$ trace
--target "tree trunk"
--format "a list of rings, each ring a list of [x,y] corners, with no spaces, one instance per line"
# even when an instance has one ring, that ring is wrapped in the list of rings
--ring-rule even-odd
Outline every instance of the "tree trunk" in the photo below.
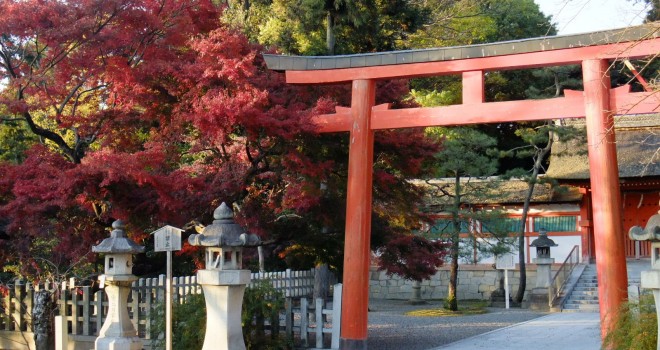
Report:
[[[521,217],[522,222],[521,231],[518,238],[519,248],[520,282],[515,298],[516,303],[521,303],[523,300],[526,287],[526,271],[525,248],[526,250],[525,239],[526,223],[530,205],[534,189],[539,172],[542,166],[543,160],[550,151],[554,140],[554,133],[550,130],[548,134],[548,141],[545,147],[537,152],[532,174],[528,184],[528,191],[525,200]]]
[[[452,210],[452,220],[453,230],[451,238],[451,261],[450,274],[447,298],[446,301],[446,308],[452,311],[458,311],[457,297],[458,269],[460,241],[460,221],[459,212],[461,200],[460,176],[456,173],[455,180],[455,186],[454,207]]]
[[[520,267],[519,286],[515,298],[516,303],[521,303],[523,299],[526,288],[526,274],[525,251],[525,224],[527,213],[524,209],[522,219],[523,224],[522,233],[519,233],[518,242],[519,247],[518,251],[519,255],[519,269]]]
[[[458,234],[455,234],[452,239],[451,250],[451,258],[450,275],[448,288],[448,292],[446,300],[446,308],[453,311],[458,311],[458,306],[456,297],[457,293],[458,273],[459,245]]]
[[[32,320],[35,344],[36,350],[54,350],[54,337],[52,324],[52,320],[54,312],[54,305],[51,292],[44,290],[36,292],[34,296],[34,305],[32,311]]]
[[[317,264],[315,267],[314,285],[314,289],[313,296],[314,300],[317,298],[321,298],[326,301],[329,295],[330,279],[331,274],[329,268],[327,264],[323,263],[324,264]]]
[[[327,14],[326,35],[326,46],[327,54],[331,56],[335,54],[335,35],[334,33],[335,19],[332,13],[329,10]]]

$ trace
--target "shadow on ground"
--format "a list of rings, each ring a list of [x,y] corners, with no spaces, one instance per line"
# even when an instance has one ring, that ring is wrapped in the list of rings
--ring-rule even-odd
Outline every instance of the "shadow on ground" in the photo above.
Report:
[[[489,313],[478,315],[439,317],[422,317],[406,316],[405,313],[412,310],[442,308],[442,301],[432,301],[424,305],[409,305],[403,300],[394,300],[372,299],[370,302],[368,344],[369,349],[386,350],[425,350],[430,349],[466,338],[536,318],[546,314],[522,309],[512,309],[488,308]]]

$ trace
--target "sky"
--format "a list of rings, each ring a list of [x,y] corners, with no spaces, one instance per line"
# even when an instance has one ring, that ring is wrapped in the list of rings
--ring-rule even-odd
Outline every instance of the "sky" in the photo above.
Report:
[[[646,13],[643,1],[615,0],[534,0],[539,6],[542,12],[547,15],[552,15],[553,22],[557,24],[559,35],[582,33],[618,28],[641,24]]]

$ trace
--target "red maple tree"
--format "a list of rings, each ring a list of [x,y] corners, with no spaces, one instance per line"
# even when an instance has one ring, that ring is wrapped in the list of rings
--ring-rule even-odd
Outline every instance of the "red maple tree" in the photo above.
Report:
[[[267,70],[260,54],[262,48],[249,43],[245,37],[223,25],[218,18],[220,10],[207,0],[187,1],[121,0],[17,1],[0,2],[0,117],[3,122],[22,123],[42,141],[32,147],[21,164],[0,163],[0,217],[6,221],[6,239],[0,238],[0,263],[19,263],[23,274],[40,275],[45,265],[35,259],[49,260],[53,265],[67,266],[88,255],[92,245],[106,236],[109,223],[119,217],[127,222],[135,240],[142,242],[150,231],[165,223],[180,226],[195,217],[209,223],[209,213],[222,201],[237,203],[241,207],[238,220],[254,233],[276,236],[286,246],[306,238],[284,229],[289,214],[310,220],[316,227],[329,226],[342,230],[347,145],[345,136],[318,135],[309,120],[311,115],[330,112],[336,102],[345,103],[349,95],[346,88],[316,89],[286,85],[281,74]],[[421,130],[386,131],[377,134],[375,181],[375,215],[386,222],[397,222],[398,228],[414,227],[419,218],[413,206],[419,195],[404,179],[425,172],[424,161],[437,150],[437,145],[425,138]],[[381,87],[381,99],[401,99],[406,89],[403,82],[388,82]],[[320,183],[329,184],[330,194],[322,194]],[[341,255],[339,244],[334,251],[317,253]],[[388,235],[387,225],[378,234]],[[374,239],[375,244],[384,244],[384,239]]]

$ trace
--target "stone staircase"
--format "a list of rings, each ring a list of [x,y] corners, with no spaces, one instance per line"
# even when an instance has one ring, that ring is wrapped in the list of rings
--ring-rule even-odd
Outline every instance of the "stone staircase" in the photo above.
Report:
[[[599,312],[598,287],[596,268],[594,264],[588,264],[585,268],[568,298],[564,304],[562,311],[565,312]]]

